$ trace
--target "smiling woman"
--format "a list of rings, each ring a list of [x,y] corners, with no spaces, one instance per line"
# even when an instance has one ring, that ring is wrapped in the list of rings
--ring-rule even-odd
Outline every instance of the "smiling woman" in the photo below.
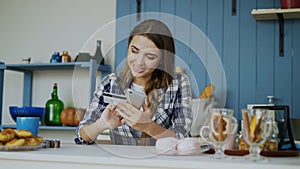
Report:
[[[161,62],[162,63],[160,51],[157,48],[153,42],[146,37],[139,35],[135,35],[137,36],[134,36],[129,46],[127,63],[130,69],[132,74],[135,78],[134,79],[134,83],[145,86],[148,80],[149,81],[153,72],[158,66]]]
[[[157,139],[165,137],[172,137],[181,138],[190,136],[190,132],[192,120],[191,107],[191,91],[190,82],[187,76],[182,73],[174,73],[174,67],[175,49],[174,40],[170,31],[166,25],[160,21],[156,20],[145,20],[136,26],[132,31],[129,37],[127,58],[122,72],[118,73],[113,73],[105,77],[95,92],[93,100],[84,117],[77,128],[75,142],[79,144],[88,143],[93,143],[97,137],[103,130],[110,129],[110,136],[113,144],[140,145],[154,145]],[[139,93],[144,93],[146,97],[141,108],[137,108],[133,105],[125,101],[121,101],[117,105],[109,104],[104,102],[103,93],[106,92],[121,95],[126,95],[127,88]]]

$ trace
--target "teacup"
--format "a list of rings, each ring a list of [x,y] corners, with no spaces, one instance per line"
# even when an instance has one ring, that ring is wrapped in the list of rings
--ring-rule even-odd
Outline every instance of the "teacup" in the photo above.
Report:
[[[17,117],[17,124],[16,129],[19,130],[28,130],[35,136],[37,136],[38,135],[39,125],[40,118],[38,117]]]

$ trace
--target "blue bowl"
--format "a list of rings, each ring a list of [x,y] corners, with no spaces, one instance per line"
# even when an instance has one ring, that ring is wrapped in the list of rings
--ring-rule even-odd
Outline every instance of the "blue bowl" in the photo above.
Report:
[[[13,120],[16,122],[16,117],[40,117],[40,119],[42,119],[45,113],[45,108],[41,107],[24,107],[10,106],[9,108],[10,114]]]

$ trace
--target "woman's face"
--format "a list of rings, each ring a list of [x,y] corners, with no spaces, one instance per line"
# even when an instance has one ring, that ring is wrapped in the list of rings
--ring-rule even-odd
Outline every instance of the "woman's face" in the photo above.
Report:
[[[150,79],[153,72],[156,69],[160,63],[162,58],[161,54],[160,49],[158,49],[154,43],[146,37],[141,35],[135,35],[131,41],[128,50],[127,63],[134,77],[134,82],[140,85],[143,85]]]

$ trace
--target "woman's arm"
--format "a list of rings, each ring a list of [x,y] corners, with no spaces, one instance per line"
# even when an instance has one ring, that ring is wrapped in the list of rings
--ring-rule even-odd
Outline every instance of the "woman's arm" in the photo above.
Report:
[[[86,142],[90,142],[94,141],[97,137],[102,131],[106,130],[105,126],[101,125],[103,120],[101,118],[96,121],[96,122],[89,125],[83,125],[80,129],[80,135],[81,139],[85,141]]]
[[[189,79],[187,75],[182,73],[178,73],[177,75],[178,85],[179,90],[177,91],[181,94],[177,94],[177,98],[174,105],[173,110],[174,115],[172,117],[171,122],[172,120],[172,125],[170,129],[174,131],[176,134],[176,138],[180,139],[185,137],[189,137],[193,118],[191,109],[192,105],[192,95],[190,83]]]
[[[144,132],[155,139],[158,139],[168,137],[176,137],[176,133],[173,131],[165,128],[161,126],[153,121],[150,122],[144,125],[145,128],[142,131]]]
[[[126,123],[130,126],[135,129],[143,132],[156,139],[162,138],[165,137],[175,137],[175,132],[171,130],[169,130],[161,126],[155,122],[151,119],[154,112],[151,112],[149,108],[144,104],[143,107],[144,112],[136,108],[132,105],[126,102],[122,102],[117,105],[117,111],[123,118],[121,121],[123,124]]]
[[[106,121],[108,117],[104,118],[99,118],[102,117],[104,112],[111,112],[111,110],[108,110],[107,106],[104,102],[102,94],[104,91],[109,92],[110,90],[111,84],[113,80],[111,79],[115,79],[115,75],[114,74],[110,74],[103,79],[97,88],[98,89],[94,92],[94,96],[92,101],[84,116],[83,120],[80,122],[76,129],[75,134],[75,142],[78,144],[84,144],[92,142],[102,131],[108,128],[108,126],[106,125],[102,125],[107,123]],[[110,114],[112,118],[114,114]],[[109,113],[105,116],[110,115]]]
[[[192,98],[190,82],[188,76],[182,73],[176,75],[174,80],[178,82],[176,83],[172,83],[172,85],[178,85],[178,86],[177,90],[170,90],[170,92],[173,97],[171,100],[175,100],[174,105],[172,109],[172,116],[171,123],[172,121],[171,128],[167,129],[154,122],[152,125],[146,128],[149,129],[153,126],[153,131],[152,129],[145,133],[151,133],[148,135],[154,136],[155,139],[166,137],[175,137],[179,139],[190,136],[190,133],[192,121],[191,104]],[[171,87],[169,88],[171,89],[175,86]]]
[[[121,123],[120,116],[117,115],[115,110],[116,106],[110,105],[106,107],[106,108],[99,119],[96,122],[89,125],[85,125],[80,128],[80,135],[83,140],[87,142],[90,142],[96,139],[99,134],[103,131],[107,129],[112,129],[117,127],[121,125]]]

